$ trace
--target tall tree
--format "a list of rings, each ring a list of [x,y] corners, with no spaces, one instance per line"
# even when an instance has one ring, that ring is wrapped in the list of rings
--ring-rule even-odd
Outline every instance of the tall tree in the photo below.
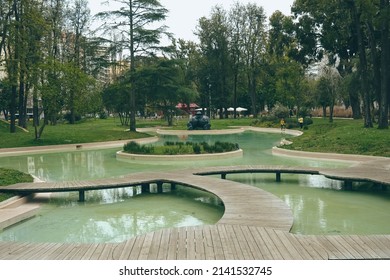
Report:
[[[226,11],[219,6],[215,6],[212,10],[210,19],[204,17],[200,19],[197,32],[200,42],[200,47],[203,57],[204,55],[203,66],[199,74],[204,75],[203,96],[203,104],[207,104],[211,111],[211,107],[219,109],[220,118],[224,117],[224,113],[223,108],[227,108],[228,98],[230,95],[229,85],[230,65],[230,61],[228,45],[229,36],[228,31]]]
[[[296,0],[292,8],[293,16],[295,20],[295,31],[298,44],[294,56],[299,61],[307,65],[324,59],[325,54],[332,64],[336,66],[343,77],[350,76],[356,68],[356,57],[358,45],[353,27],[350,10],[340,5],[345,1],[336,0],[328,1]],[[351,105],[353,112],[354,118],[360,118],[361,114],[360,110],[361,104],[361,99],[357,91],[349,91],[349,100],[345,103]]]
[[[38,86],[34,88],[33,101],[34,127],[35,135],[35,139],[41,139],[42,135],[47,124],[56,124],[58,116],[62,109],[63,101],[61,97],[61,86],[59,82],[60,74],[60,66],[63,61],[61,50],[63,50],[62,41],[64,31],[65,19],[65,1],[57,0],[43,0],[40,13],[44,18],[46,26],[41,29],[45,31],[43,41],[46,43],[42,45],[42,51],[44,56],[40,64],[38,71]],[[42,112],[44,117],[43,123],[39,121]]]
[[[180,60],[161,58],[155,58],[152,62],[139,67],[136,72],[136,81],[134,84],[138,93],[145,97],[148,101],[147,104],[156,110],[162,112],[169,126],[173,126],[173,119],[176,109],[175,107],[181,99],[181,94],[187,90],[181,71]]]
[[[305,92],[304,87],[306,78],[305,73],[307,65],[303,63],[298,54],[298,46],[297,41],[294,35],[294,25],[292,17],[283,15],[280,11],[275,11],[270,18],[267,42],[267,51],[265,71],[263,82],[265,85],[265,91],[268,108],[271,108],[277,102],[291,109],[300,107],[305,105]]]
[[[364,127],[373,127],[372,107],[379,105],[379,115],[378,128],[388,128],[389,108],[389,78],[388,80],[390,51],[389,42],[389,1],[383,0],[334,0],[328,1],[296,0],[292,9],[297,20],[297,35],[303,47],[324,51],[330,56],[331,60],[337,67],[342,77],[353,76],[353,72],[356,68],[359,74],[360,90],[362,96],[364,115]],[[350,95],[350,101],[355,116],[357,117],[361,114],[354,112],[359,109],[360,103],[354,90],[355,95]],[[302,26],[307,27],[306,32],[299,32]]]
[[[120,9],[112,11],[102,12],[97,15],[97,17],[103,19],[105,22],[102,28],[106,31],[117,30],[121,35],[121,39],[114,43],[119,44],[119,49],[123,49],[127,50],[129,54],[129,58],[131,77],[135,74],[136,68],[136,56],[154,53],[158,48],[160,42],[160,38],[165,31],[165,25],[154,29],[152,24],[165,20],[168,10],[163,7],[158,0],[113,0],[121,5]],[[130,131],[136,131],[136,93],[133,91],[134,87],[129,87],[130,93]],[[129,83],[134,83],[133,77]]]
[[[175,63],[180,69],[178,75],[182,85],[179,90],[180,92],[179,96],[180,98],[179,102],[188,105],[188,109],[190,107],[190,103],[198,101],[199,95],[197,81],[197,76],[196,74],[198,62],[197,61],[199,53],[197,46],[194,42],[190,41],[186,41],[182,39],[174,40],[173,39],[170,54],[169,52],[170,58],[177,62]]]
[[[389,80],[390,72],[390,30],[389,32],[390,24],[390,2],[387,0],[380,0],[380,17],[381,41],[381,92],[379,108],[379,121],[378,128],[383,129],[388,129],[389,127],[390,87],[390,78]]]
[[[234,109],[234,118],[237,118],[238,96],[238,90],[240,77],[243,73],[243,52],[244,54],[242,38],[241,36],[244,30],[243,19],[244,21],[244,9],[242,5],[236,2],[230,11],[229,16],[229,31],[230,35],[229,46],[233,79],[233,100],[232,104]]]
[[[339,96],[341,96],[342,84],[341,77],[337,69],[328,66],[324,66],[321,70],[320,77],[317,88],[318,98],[318,102],[323,108],[323,116],[326,117],[326,107],[329,107],[330,110],[329,121],[333,123],[333,117],[334,107]]]
[[[84,64],[81,59],[85,59],[84,53],[86,48],[85,39],[86,34],[90,17],[90,11],[88,7],[88,0],[74,0],[72,4],[69,8],[67,17],[68,21],[68,25],[67,42],[66,46],[70,48],[68,61],[74,65],[76,71],[83,68]],[[72,84],[69,92],[68,105],[70,113],[70,124],[75,124],[76,106],[76,99],[75,95],[80,95],[80,91],[78,91],[83,89],[74,87],[76,84]]]
[[[364,107],[364,127],[369,128],[373,128],[371,109],[371,98],[369,88],[368,74],[368,70],[367,53],[366,46],[361,19],[362,12],[360,7],[358,7],[355,0],[348,0],[352,16],[352,19],[355,29],[358,46],[358,51],[360,64],[359,65],[361,85],[363,93]]]
[[[264,65],[264,57],[266,45],[266,22],[265,24],[266,16],[263,7],[249,3],[242,9],[244,9],[242,22],[243,26],[242,38],[244,70],[246,75],[248,91],[251,102],[252,115],[257,116],[260,109],[265,105],[258,104],[258,82],[261,66]]]

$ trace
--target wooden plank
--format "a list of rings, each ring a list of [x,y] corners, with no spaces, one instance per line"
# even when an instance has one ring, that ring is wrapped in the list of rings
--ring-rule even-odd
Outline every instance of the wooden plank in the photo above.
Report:
[[[189,260],[195,260],[196,258],[195,239],[195,232],[192,227],[188,227],[187,229],[186,227],[186,248],[187,246],[186,255],[186,259]]]
[[[171,230],[169,229],[164,229],[162,232],[160,246],[157,256],[157,260],[166,260],[168,255],[169,250],[170,238]],[[175,244],[174,247],[176,247]]]
[[[353,257],[353,259],[364,259],[362,253],[364,254],[366,253],[362,250],[360,250],[359,246],[355,246],[358,244],[354,244],[348,236],[341,235],[336,237],[336,238],[341,240],[339,242]]]
[[[249,260],[254,259],[252,254],[250,246],[248,244],[246,237],[243,232],[242,229],[244,227],[238,226],[234,226],[233,229],[234,232],[239,245],[239,248],[242,253],[243,259],[245,260]]]
[[[223,254],[224,254],[224,258],[228,260],[231,260],[235,258],[234,256],[240,257],[240,250],[239,245],[234,235],[236,235],[235,234],[232,228],[227,225],[219,225],[217,226],[222,246]]]
[[[151,233],[146,234],[144,239],[142,247],[139,254],[139,260],[146,260],[148,259],[151,246],[155,233],[153,232]]]
[[[205,253],[205,259],[208,260],[215,260],[215,254],[214,249],[213,242],[210,230],[211,226],[204,226],[203,228],[202,226],[203,237],[204,235]]]
[[[83,245],[79,244],[75,245],[69,247],[71,247],[69,251],[68,252],[65,257],[61,258],[61,260],[74,260],[78,258],[76,257],[74,257],[78,255],[79,251],[85,248]]]
[[[106,244],[97,244],[97,245],[90,258],[90,260],[99,260],[99,259],[105,248]]]
[[[53,253],[63,245],[59,243],[56,243],[55,245],[51,247],[46,250],[37,250],[37,254],[34,257],[34,259],[41,260],[51,260],[53,259],[49,257],[52,255],[55,255],[55,253]]]
[[[299,250],[300,252],[301,250],[302,254],[303,255],[308,254],[306,255],[308,256],[303,259],[310,260],[326,260],[329,258],[327,252],[323,246],[313,237],[309,236],[293,235],[289,235],[302,245],[301,246]]]
[[[14,243],[10,242],[7,242],[7,244],[5,248],[3,250],[4,253],[1,255],[3,255],[0,259],[16,259],[20,257],[20,255],[25,249],[29,244],[28,242],[18,242]]]
[[[205,252],[205,239],[204,239],[202,227],[196,227],[195,229],[194,227],[195,233],[195,259],[200,260],[205,260],[206,257]]]
[[[290,253],[289,248],[288,249],[285,245],[285,242],[283,242],[280,240],[280,236],[277,236],[274,229],[265,229],[276,250],[275,251],[277,250],[283,260],[290,260],[294,259],[293,255]]]
[[[71,249],[72,248],[68,245],[70,244],[61,244],[61,246],[57,247],[54,251],[48,252],[47,257],[44,259],[51,260],[62,260],[60,259],[66,257],[66,255]]]
[[[388,236],[371,235],[367,237],[373,245],[371,248],[372,248],[380,255],[382,259],[390,259],[390,239],[386,238]]]
[[[354,235],[348,235],[350,236],[345,236],[346,241],[353,244],[351,246],[356,249],[357,252],[365,259],[377,259],[381,257],[369,246],[366,243],[361,237]]]
[[[7,247],[5,248],[4,252],[6,252],[4,255],[5,258],[2,257],[1,259],[12,259],[12,260],[16,259],[20,259],[24,258],[22,257],[24,252],[33,246],[33,244],[29,244],[28,242],[17,242],[15,245],[11,242],[9,242]]]
[[[314,250],[315,251],[312,244],[305,246],[301,243],[301,239],[300,237],[293,234],[287,233],[285,235],[288,240],[292,243],[295,249],[298,253],[300,257],[304,260],[310,260],[314,259],[315,260],[320,259],[324,259],[321,257],[319,258],[313,257],[313,255],[308,252],[312,250]]]
[[[346,255],[345,252],[344,248],[337,243],[329,239],[328,236],[316,236],[312,238],[316,238],[314,239],[318,241],[318,243],[322,245],[327,252],[328,254],[328,258],[331,259],[347,259],[351,257]]]
[[[107,243],[106,245],[105,243],[102,251],[98,258],[98,260],[112,260],[112,255],[114,247],[114,244],[111,243]]]
[[[93,256],[95,251],[98,247],[98,244],[93,244],[89,245],[89,246],[85,252],[86,253],[82,256],[81,260],[88,260],[92,259],[92,255]]]
[[[177,239],[177,259],[182,260],[186,260],[187,256],[187,233],[185,228],[183,227],[177,229],[178,236]]]
[[[210,227],[210,233],[212,241],[214,252],[215,259],[220,260],[225,260],[226,258],[223,251],[223,247],[219,233],[218,227]]]
[[[258,245],[253,234],[252,233],[254,227],[246,226],[242,226],[241,228],[245,239],[249,247],[249,250],[252,256],[252,259],[259,260],[263,259],[263,256],[261,252],[260,248],[258,248]]]
[[[174,229],[170,229],[169,233],[166,234],[169,234],[169,245],[166,257],[169,260],[175,260],[179,258],[177,258],[178,246],[178,231],[175,227]]]
[[[17,259],[24,260],[33,260],[37,257],[44,252],[50,251],[50,250],[56,246],[56,243],[44,243],[46,244],[42,244],[35,246],[31,246],[31,250],[28,250],[24,251],[22,255]]]
[[[154,232],[150,247],[149,252],[147,258],[149,260],[156,260],[160,249],[162,236],[162,232],[161,230],[159,231]]]
[[[133,260],[138,260],[140,257],[141,252],[146,235],[140,235],[142,236],[137,236],[134,241],[134,244],[133,249],[132,249],[128,259]]]
[[[339,256],[338,259],[356,259],[356,255],[355,255],[349,251],[346,247],[349,247],[345,242],[344,240],[339,237],[341,236],[335,236],[332,235],[328,236],[324,236],[325,240],[332,244],[333,247],[337,249],[337,251],[341,253],[344,257],[340,258]],[[325,248],[329,248],[328,246],[325,246]]]
[[[277,236],[277,239],[279,239],[279,244],[283,244],[283,245],[286,249],[286,258],[288,258],[290,260],[303,260],[303,257],[295,247],[294,245],[299,245],[295,242],[291,242],[291,239],[290,239],[286,236],[290,234],[288,233],[277,230],[272,230],[272,231],[275,235],[275,241]]]
[[[90,247],[91,247],[91,244],[81,244],[78,246],[78,250],[76,250],[73,254],[72,259],[75,260],[82,260]]]
[[[276,245],[272,240],[268,234],[268,233],[265,228],[260,228],[256,229],[258,230],[262,238],[267,245],[268,248],[272,257],[271,259],[276,260],[283,260],[283,258],[278,249]]]
[[[257,246],[259,253],[260,255],[261,253],[261,257],[258,258],[267,260],[272,259],[272,255],[261,235],[258,230],[257,227],[251,227],[251,233]]]

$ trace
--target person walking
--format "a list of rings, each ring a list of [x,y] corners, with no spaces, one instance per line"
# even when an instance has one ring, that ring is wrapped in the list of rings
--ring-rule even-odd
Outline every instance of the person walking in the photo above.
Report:
[[[303,126],[304,121],[303,117],[300,117],[298,120],[299,125],[302,130]]]
[[[284,132],[286,125],[284,118],[282,118],[280,122],[282,132],[283,130]]]

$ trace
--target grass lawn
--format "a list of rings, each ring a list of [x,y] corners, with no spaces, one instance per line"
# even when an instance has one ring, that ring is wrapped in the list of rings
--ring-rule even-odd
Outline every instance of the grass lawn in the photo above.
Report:
[[[33,180],[32,176],[19,171],[2,168],[0,168],[0,189],[1,191],[1,186],[5,186],[18,183],[25,182],[33,182]],[[9,198],[13,196],[12,194],[8,194],[0,193],[0,202]]]
[[[335,119],[333,123],[331,123],[327,120],[315,118],[307,130],[304,130],[304,134],[299,137],[290,138],[289,140],[294,141],[292,145],[286,146],[283,148],[294,150],[299,150],[317,152],[326,152],[346,154],[357,154],[390,157],[390,130],[381,130],[374,128],[368,129],[363,127],[363,120]]]
[[[95,119],[85,120],[73,125],[67,124],[58,124],[54,126],[50,125],[46,126],[40,140],[35,140],[34,129],[30,122],[27,133],[19,128],[16,133],[13,134],[9,133],[9,125],[1,121],[0,122],[0,148],[22,147],[50,145],[83,143],[111,141],[149,137],[150,135],[143,133],[137,133],[126,131],[127,128],[120,125],[119,119],[112,119],[101,120]]]

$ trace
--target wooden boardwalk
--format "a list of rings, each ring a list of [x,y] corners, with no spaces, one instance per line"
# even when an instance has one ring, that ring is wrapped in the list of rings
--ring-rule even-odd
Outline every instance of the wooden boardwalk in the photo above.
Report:
[[[167,183],[184,185],[213,193],[221,199],[225,207],[225,213],[216,225],[166,229],[135,237],[125,242],[114,244],[68,244],[9,242],[0,242],[0,259],[9,260],[47,259],[54,260],[116,260],[121,259],[140,260],[154,259],[171,260],[178,259],[182,260],[193,259],[205,260],[212,259],[223,260],[228,259],[251,260],[264,259],[268,260],[351,259],[390,259],[390,235],[340,236],[304,236],[289,233],[293,220],[291,210],[277,197],[260,189],[227,180],[198,175],[240,173],[249,172],[276,173],[322,174],[331,177],[346,179],[372,180],[356,173],[367,167],[356,166],[342,173],[340,169],[333,171],[304,168],[250,166],[240,166],[238,167],[222,167],[198,170],[194,174],[184,172],[180,174],[170,173],[151,173],[133,174],[122,178],[75,182],[20,184],[9,186],[5,190],[25,193],[63,191],[74,191],[112,188],[138,185]],[[377,172],[373,182],[378,182],[388,185],[386,167]]]
[[[327,252],[313,239],[307,239],[300,236],[296,236],[287,232],[274,229],[249,226],[233,225],[223,225],[219,224],[210,226],[165,229],[140,236],[118,244],[80,244],[26,243],[0,242],[0,259],[7,260],[38,260],[42,259],[47,260],[177,260],[256,260],[260,259],[271,260],[305,260],[312,259],[321,260],[329,258]]]
[[[36,243],[0,242],[0,260],[322,260],[331,259],[336,260],[359,259],[390,259],[390,236],[384,235],[356,236],[352,235],[340,236],[309,236],[295,235],[284,231],[268,228],[250,226],[218,224],[205,226],[166,229],[139,236],[117,244],[112,243],[104,244],[78,244]]]

